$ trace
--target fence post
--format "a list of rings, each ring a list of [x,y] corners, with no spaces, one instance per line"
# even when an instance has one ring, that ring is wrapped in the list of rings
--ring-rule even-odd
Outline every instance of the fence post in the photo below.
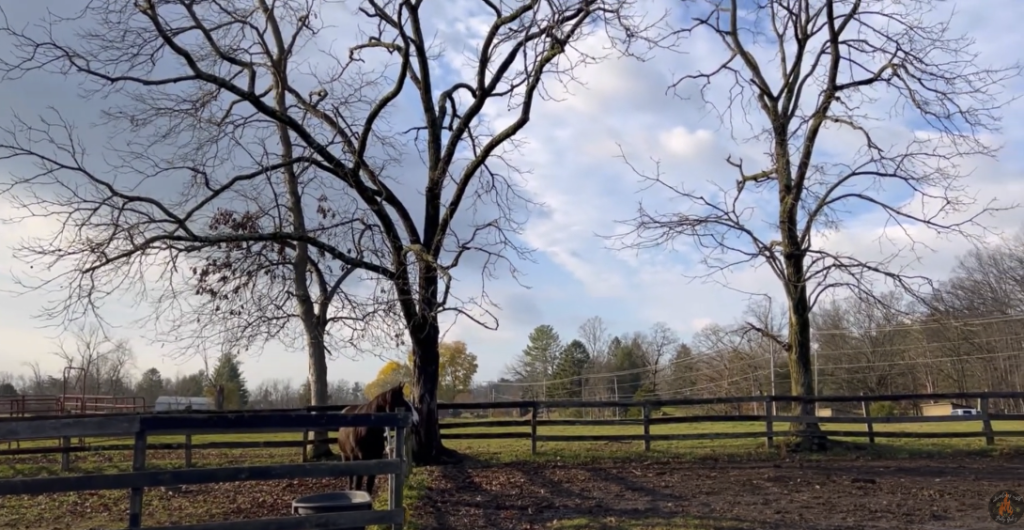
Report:
[[[129,515],[128,528],[133,529],[141,528],[141,523],[144,488],[131,488],[130,495]],[[136,432],[135,437],[132,468],[133,472],[140,472],[145,469],[147,444],[147,436],[144,431],[140,430]]]
[[[986,446],[994,445],[994,434],[989,416],[989,401],[987,397],[983,397],[978,399],[978,405],[982,420],[983,431],[985,434],[985,442]]]
[[[188,469],[192,467],[192,434],[185,434],[185,446],[184,450],[185,464],[185,468]]]
[[[71,439],[68,435],[60,438],[60,447],[62,448],[61,457],[61,471],[66,472],[70,471],[70,455]]]
[[[538,408],[535,402],[531,407],[531,454],[536,456],[537,450],[537,418]]]
[[[875,437],[873,431],[873,420],[872,422],[871,417],[869,402],[866,400],[861,401],[862,413],[866,420],[865,426],[868,434],[868,440],[870,444],[875,444]],[[866,396],[868,392],[861,392],[861,396]]]
[[[308,461],[307,452],[308,449],[309,431],[302,431],[301,463],[305,463]]]
[[[395,444],[394,448],[395,456],[401,463],[401,468],[399,472],[389,476],[389,510],[400,510],[404,521],[406,517],[406,513],[404,509],[405,462],[405,435],[406,429],[403,427],[395,428]],[[405,524],[392,524],[392,530],[401,530]]]
[[[185,468],[188,469],[192,468],[192,434],[186,434],[184,441],[185,446],[184,450]],[[193,410],[191,404],[188,404],[184,409],[184,414],[189,414],[193,413]]]
[[[650,431],[650,413],[651,411],[650,404],[645,402],[642,408],[644,439],[644,451],[650,451],[651,442]]]
[[[773,421],[774,411],[774,404],[773,397],[770,395],[765,398],[764,404],[766,431],[766,449],[772,449],[774,446]]]

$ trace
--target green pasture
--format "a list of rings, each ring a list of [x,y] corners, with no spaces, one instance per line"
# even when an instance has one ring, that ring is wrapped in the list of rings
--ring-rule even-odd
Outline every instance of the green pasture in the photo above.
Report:
[[[650,434],[757,433],[758,438],[672,441],[652,441],[651,453],[687,458],[692,457],[733,455],[747,457],[759,452],[769,455],[765,448],[765,424],[761,422],[709,422],[671,425],[651,425]],[[537,442],[538,458],[594,458],[601,455],[616,456],[638,453],[643,454],[643,442]],[[876,438],[876,445],[881,450],[901,453],[943,451],[986,450],[984,437],[973,438],[922,439],[904,438]],[[487,460],[512,460],[530,457],[530,439],[512,440],[448,440],[445,445]],[[981,433],[982,421],[965,421],[959,422],[894,424],[874,425],[874,432],[970,432]],[[582,436],[643,434],[642,425],[591,426],[546,426],[539,424],[537,435],[573,435]],[[998,431],[1024,431],[1024,421],[992,421],[992,427],[996,434],[996,448],[1024,448],[1024,438],[998,438]],[[513,432],[530,433],[529,422],[520,427],[498,428],[475,427],[467,420],[465,428],[450,428],[442,431],[442,435],[453,433]],[[836,440],[868,443],[866,425],[821,423],[823,430],[865,432],[865,437],[835,437]],[[777,438],[785,437],[791,426],[787,423],[773,422],[773,431]]]
[[[651,425],[651,434],[754,433],[756,438],[671,441],[653,441],[649,453],[643,452],[643,441],[555,442],[537,442],[537,455],[531,455],[530,439],[494,440],[447,439],[445,445],[479,459],[489,461],[506,461],[529,458],[578,460],[585,459],[660,455],[680,458],[723,457],[734,456],[747,458],[761,452],[766,457],[772,457],[765,449],[764,422],[708,422],[670,425]],[[992,421],[996,439],[995,446],[985,447],[981,421],[873,425],[875,432],[967,432],[980,433],[976,438],[917,439],[913,438],[876,438],[875,447],[886,453],[922,453],[948,451],[986,451],[1024,448],[1024,437],[999,437],[999,431],[1024,431],[1024,421]],[[240,465],[299,460],[301,448],[228,449],[193,449],[194,465]],[[34,476],[56,474],[61,456],[52,455],[0,456],[0,477],[13,475]],[[72,466],[84,471],[127,471],[130,467],[131,453],[127,451],[75,453],[71,455]],[[538,435],[585,436],[643,434],[643,425],[581,426],[551,426],[540,423],[537,430]],[[198,435],[192,437],[193,445],[216,442],[300,441],[301,433],[256,434]],[[529,420],[523,420],[521,426],[500,428],[478,427],[474,424],[492,419],[445,421],[461,427],[443,429],[441,437],[451,434],[504,432],[530,434]],[[183,450],[154,450],[147,454],[149,467],[176,468],[183,466]],[[131,438],[88,438],[83,441],[88,445],[131,445]],[[864,424],[821,424],[826,431],[851,431],[868,433]],[[149,443],[184,443],[184,436],[152,436]],[[791,425],[775,421],[772,426],[777,439],[784,438]],[[21,442],[21,447],[57,447],[56,440]],[[869,439],[865,436],[833,439],[866,443]],[[7,448],[7,443],[0,443],[0,449]],[[73,439],[71,444],[78,445],[78,439]]]

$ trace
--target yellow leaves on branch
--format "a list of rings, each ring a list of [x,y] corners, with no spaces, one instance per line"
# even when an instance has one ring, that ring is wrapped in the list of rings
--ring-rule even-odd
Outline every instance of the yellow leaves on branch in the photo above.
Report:
[[[444,401],[453,401],[458,394],[469,391],[478,369],[477,356],[468,350],[466,343],[462,341],[449,342],[442,342],[439,347],[440,353],[440,374],[438,398]]]
[[[392,360],[387,362],[379,371],[375,379],[366,385],[365,389],[365,393],[368,399],[373,397],[403,381],[410,383],[412,382],[412,371],[408,365],[397,361]],[[411,384],[407,384],[404,392],[407,399],[411,397]]]
[[[440,360],[440,369],[438,399],[442,401],[453,401],[458,394],[469,390],[478,369],[477,356],[468,350],[466,343],[462,341],[441,342],[439,346]],[[409,383],[406,387],[406,395],[410,397],[413,380],[413,353],[410,349],[405,363],[391,360],[382,367],[374,380],[365,387],[367,398],[372,397],[402,381]]]

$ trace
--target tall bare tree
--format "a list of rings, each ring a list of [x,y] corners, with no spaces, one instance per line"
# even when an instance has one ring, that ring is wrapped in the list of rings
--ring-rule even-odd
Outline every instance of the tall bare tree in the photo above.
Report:
[[[578,329],[578,336],[592,356],[592,358],[603,358],[607,353],[608,347],[611,337],[607,326],[603,319],[599,316],[592,316],[582,323]]]
[[[511,236],[522,226],[516,211],[526,204],[514,180],[520,170],[506,161],[548,77],[571,83],[575,68],[602,59],[572,47],[584,35],[605,28],[615,44],[626,45],[647,32],[629,12],[633,0],[476,2],[477,15],[489,19],[474,55],[466,57],[465,77],[444,86],[421,0],[363,0],[347,33],[359,36],[346,52],[307,56],[323,24],[317,20],[337,3],[324,0],[194,2],[190,0],[99,0],[86,4],[75,18],[50,18],[35,26],[6,18],[0,31],[12,41],[11,54],[1,60],[8,80],[38,70],[84,77],[91,95],[115,97],[102,114],[115,128],[120,146],[109,145],[102,160],[85,156],[69,124],[57,118],[34,125],[18,120],[0,147],[0,157],[34,161],[40,170],[16,175],[10,196],[27,216],[46,217],[62,225],[60,238],[29,240],[18,253],[34,263],[68,263],[72,270],[58,272],[65,296],[48,314],[63,317],[96,310],[97,301],[110,292],[142,287],[144,272],[162,258],[165,279],[180,276],[181,255],[208,254],[184,266],[198,282],[213,251],[232,250],[247,261],[251,248],[264,243],[289,272],[286,278],[309,341],[311,374],[326,369],[315,349],[323,350],[322,337],[308,326],[318,318],[309,282],[323,286],[311,257],[322,255],[336,265],[331,285],[353,268],[376,284],[365,291],[396,305],[414,350],[415,401],[422,419],[414,436],[416,462],[438,461],[446,456],[437,425],[439,314],[450,310],[491,328],[497,324],[486,308],[487,294],[452,294],[453,272],[461,262],[474,259],[486,281],[502,263],[515,275],[512,257],[528,253]],[[416,146],[420,155],[418,177],[396,175],[398,162],[415,159],[400,146]],[[490,127],[484,110],[497,105],[512,111],[500,127]],[[404,93],[417,109],[401,121],[395,104]],[[320,204],[329,212],[313,223]],[[59,26],[75,25],[72,37]],[[316,296],[331,297],[331,287]]]
[[[666,363],[676,351],[679,344],[678,334],[664,322],[655,322],[644,336],[644,363],[648,371],[648,385],[651,393],[657,394],[659,381],[664,375],[663,370],[667,368]]]
[[[99,326],[91,325],[81,327],[71,333],[69,338],[61,338],[54,353],[65,367],[72,369],[68,375],[67,391],[95,395],[124,395],[131,386],[131,371],[134,366],[135,357],[128,340],[108,337]]]
[[[655,247],[686,237],[702,248],[709,275],[751,263],[766,263],[781,283],[787,299],[790,317],[786,341],[794,395],[813,395],[810,313],[819,296],[837,287],[871,298],[875,280],[885,280],[913,293],[927,288],[928,280],[907,271],[902,264],[921,248],[908,224],[946,236],[975,237],[981,215],[999,208],[992,203],[978,206],[966,188],[965,157],[989,157],[996,152],[985,136],[998,130],[1002,83],[1020,74],[1019,66],[991,68],[981,63],[969,36],[954,35],[947,20],[938,19],[935,2],[924,0],[767,0],[750,5],[736,0],[710,0],[683,32],[705,32],[721,44],[726,59],[712,69],[682,76],[674,86],[697,85],[705,102],[719,113],[736,137],[743,134],[740,126],[752,123],[753,139],[765,146],[766,166],[750,170],[741,159],[726,159],[738,174],[735,186],[704,193],[669,181],[658,171],[640,174],[687,206],[678,212],[652,213],[640,207],[638,215],[627,222],[632,230],[620,236],[625,247]],[[875,210],[904,231],[907,243],[885,258],[875,260],[824,247],[821,242],[840,228],[843,214],[853,208]],[[894,113],[912,112],[930,134],[905,133],[897,138],[873,130],[872,122],[888,120],[888,110],[878,105],[880,96],[888,97]],[[850,152],[841,159],[826,156],[818,146],[824,134],[839,134]],[[793,424],[793,429],[809,433],[799,445],[807,450],[827,447],[827,441],[815,424]],[[763,194],[778,203],[777,217],[755,214],[763,209],[763,199],[750,194]],[[813,406],[802,406],[802,415],[813,415]],[[905,195],[898,202],[891,199],[896,189]],[[924,201],[924,212],[913,209]]]
[[[830,366],[842,366],[835,372],[841,372],[844,377],[833,385],[818,385],[819,393],[856,395],[859,391],[873,394],[896,393],[896,379],[907,367],[899,363],[906,361],[917,337],[911,325],[913,321],[906,316],[911,312],[906,298],[900,291],[889,291],[877,294],[874,298],[854,297],[831,301],[817,309],[814,320],[818,355],[822,357],[820,369],[825,370]]]

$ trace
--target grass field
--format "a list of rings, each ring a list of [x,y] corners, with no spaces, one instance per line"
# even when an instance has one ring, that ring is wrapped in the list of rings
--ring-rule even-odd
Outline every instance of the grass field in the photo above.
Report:
[[[538,455],[530,455],[530,440],[446,440],[447,446],[480,459],[493,462],[505,462],[527,459],[585,460],[660,455],[683,458],[722,457],[773,457],[765,449],[764,437],[748,439],[724,440],[655,441],[650,452],[643,452],[643,443],[638,441],[594,442],[538,442]],[[888,455],[953,451],[985,452],[1024,449],[1024,438],[998,438],[999,431],[1024,431],[1024,421],[992,421],[992,427],[996,434],[996,446],[986,448],[983,437],[935,439],[878,438],[876,445]],[[298,461],[300,448],[279,449],[193,450],[193,461],[198,466],[225,466]],[[60,455],[0,456],[0,478],[16,476],[53,476],[59,474]],[[757,422],[708,422],[708,423],[651,426],[651,434],[763,433],[765,424]],[[130,453],[126,452],[80,453],[71,455],[72,471],[90,473],[130,471]],[[981,421],[875,425],[874,432],[982,432]],[[616,426],[539,426],[538,435],[576,435],[580,436],[642,434],[642,427],[638,425]],[[192,436],[192,443],[301,440],[300,433],[258,434]],[[184,461],[183,451],[150,451],[147,457],[148,465],[155,468],[181,468]],[[474,421],[463,421],[467,427],[446,429],[442,433],[459,433],[530,432],[529,425],[499,429],[473,426]],[[824,430],[867,431],[864,425],[822,423]],[[131,439],[88,438],[84,443],[95,445],[129,444]],[[148,439],[152,443],[184,443],[184,436],[155,436]],[[56,446],[56,440],[23,442],[20,447]],[[773,426],[777,436],[784,436],[790,425],[776,422]],[[867,437],[835,439],[856,442],[867,442]]]
[[[530,440],[448,440],[445,445],[483,461],[497,464],[523,460],[549,460],[580,463],[617,461],[686,460],[771,460],[780,456],[765,449],[764,438],[740,440],[675,441],[653,442],[651,452],[643,452],[643,442],[608,442],[538,443],[538,455],[530,455]],[[247,483],[204,486],[202,498],[160,490],[147,490],[144,507],[144,526],[165,525],[237,518],[280,516],[280,510],[296,496],[331,489],[345,489],[341,480],[318,481],[285,481],[281,483]],[[12,497],[3,499],[4,510],[0,510],[0,528],[43,530],[50,528],[72,530],[123,526],[129,497],[126,490],[36,497]],[[998,438],[998,431],[1024,431],[1024,422],[993,422],[997,440],[994,447],[985,447],[983,438],[961,439],[879,439],[875,449],[863,456],[923,456],[947,453],[970,453],[979,455],[1024,450],[1024,438]],[[300,448],[279,449],[193,450],[194,466],[208,467],[298,462]],[[643,519],[613,520],[584,518],[557,521],[550,530],[593,528],[637,530],[728,528],[718,521],[713,525],[694,519],[648,521]],[[60,455],[0,456],[0,478],[59,475]],[[71,454],[71,473],[105,473],[130,471],[131,460],[129,451]],[[715,423],[651,426],[651,434],[673,434],[762,432],[764,423],[721,422]],[[640,425],[615,426],[540,426],[538,435],[593,435],[642,434]],[[940,432],[981,432],[981,421],[924,424],[876,425],[875,431]],[[225,436],[193,436],[193,444],[215,441],[301,440],[300,434],[249,434]],[[429,474],[416,469],[407,486],[407,505],[415,522],[418,496],[429,487]],[[183,451],[150,451],[146,466],[151,469],[183,468]],[[442,433],[495,432],[530,432],[528,423],[520,427],[499,429],[472,427],[446,430]],[[822,425],[825,430],[865,430],[864,425]],[[153,443],[181,443],[184,437],[151,437]],[[126,443],[130,440],[88,439],[87,443]],[[23,443],[22,447],[34,445],[56,445],[54,441]],[[783,434],[789,426],[775,422],[776,433]],[[386,503],[386,496],[380,495],[377,501]],[[866,443],[866,437],[852,440]]]

